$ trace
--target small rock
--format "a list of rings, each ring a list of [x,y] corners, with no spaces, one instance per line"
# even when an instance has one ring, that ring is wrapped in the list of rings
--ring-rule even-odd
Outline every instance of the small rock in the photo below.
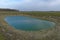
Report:
[[[21,39],[16,39],[19,40]]]
[[[12,34],[8,33],[7,34],[8,36],[12,36]]]
[[[2,29],[3,32],[5,32],[5,29]]]

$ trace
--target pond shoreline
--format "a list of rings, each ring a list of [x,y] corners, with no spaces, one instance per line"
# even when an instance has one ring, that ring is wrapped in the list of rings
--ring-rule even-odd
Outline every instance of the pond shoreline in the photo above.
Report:
[[[43,40],[43,37],[44,39],[47,39],[47,37],[50,39],[51,38],[52,39],[55,39],[51,37],[57,36],[57,34],[60,34],[58,33],[58,29],[60,33],[59,27],[60,28],[60,24],[59,23],[60,21],[58,21],[59,19],[56,18],[52,18],[52,16],[49,16],[49,17],[43,16],[43,17],[36,17],[36,16],[31,16],[31,17],[40,18],[40,19],[48,20],[48,21],[51,21],[56,23],[56,27],[55,28],[52,28],[47,30],[35,31],[33,32],[31,31],[30,33],[29,31],[22,31],[22,30],[17,30],[9,26],[7,23],[3,20],[7,15],[2,15],[2,16],[0,16],[1,20],[0,21],[4,27],[8,27],[6,29],[3,29],[3,30],[6,30],[7,29],[7,31],[3,31],[3,34],[5,32],[5,34],[8,34],[8,36],[5,37],[8,37],[13,40],[15,38],[15,40],[19,39],[19,40],[37,40],[37,39],[40,39]],[[18,16],[18,15],[8,15],[8,16]],[[19,16],[21,15],[24,16],[24,14],[20,14]],[[30,15],[25,15],[25,16],[30,16]],[[2,17],[2,18],[1,18]],[[15,37],[14,36],[15,36]],[[13,38],[14,37],[14,38]],[[56,37],[55,38],[56,38]]]

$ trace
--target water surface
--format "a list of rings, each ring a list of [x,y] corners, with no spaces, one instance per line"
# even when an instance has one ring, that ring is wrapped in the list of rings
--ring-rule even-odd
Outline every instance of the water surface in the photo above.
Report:
[[[55,25],[55,23],[53,22],[42,20],[35,18],[34,18],[27,16],[7,16],[5,19],[5,20],[8,24],[16,29],[20,30],[33,31],[45,29],[54,27]]]

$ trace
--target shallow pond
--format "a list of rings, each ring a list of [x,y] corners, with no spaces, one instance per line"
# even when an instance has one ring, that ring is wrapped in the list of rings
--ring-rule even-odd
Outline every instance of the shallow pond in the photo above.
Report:
[[[27,16],[7,16],[7,18],[6,16],[4,20],[8,23],[8,24],[16,29],[21,30],[29,31],[33,31],[45,29],[54,27],[55,25],[55,23],[53,22],[42,20],[35,18],[34,18]]]

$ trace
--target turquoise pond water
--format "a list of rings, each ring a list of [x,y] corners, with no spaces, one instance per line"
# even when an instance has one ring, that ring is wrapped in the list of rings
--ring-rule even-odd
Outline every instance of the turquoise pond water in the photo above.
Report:
[[[29,31],[33,31],[45,29],[54,27],[55,25],[55,23],[53,22],[42,20],[35,18],[34,18],[27,16],[7,16],[4,20],[11,26],[18,30],[24,30]]]

